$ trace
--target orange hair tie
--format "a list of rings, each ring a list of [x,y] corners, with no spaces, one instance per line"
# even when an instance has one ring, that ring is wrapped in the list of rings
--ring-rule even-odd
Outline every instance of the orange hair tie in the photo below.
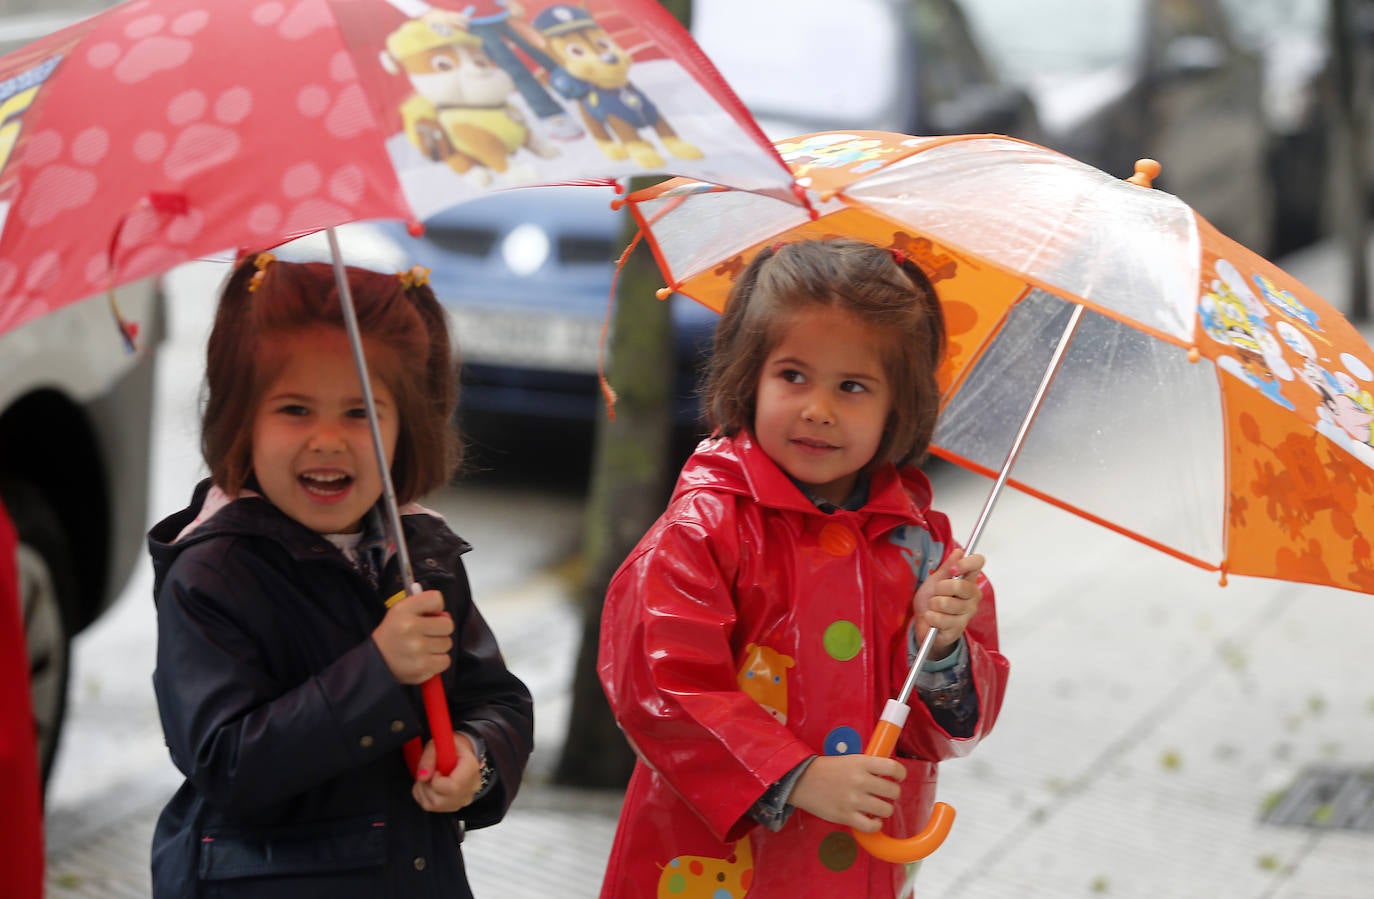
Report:
[[[398,279],[404,289],[409,289],[422,286],[429,284],[429,279],[430,269],[415,265],[408,270],[397,274]]]
[[[254,265],[256,270],[249,282],[247,289],[249,293],[255,292],[264,280],[267,267],[271,264],[276,261],[276,256],[269,252],[262,252],[257,254],[254,260]]]

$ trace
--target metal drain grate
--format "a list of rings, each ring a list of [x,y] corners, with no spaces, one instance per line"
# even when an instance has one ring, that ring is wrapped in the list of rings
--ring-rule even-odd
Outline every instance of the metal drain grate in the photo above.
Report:
[[[1374,769],[1358,769],[1322,767],[1307,770],[1268,807],[1261,820],[1268,824],[1325,829],[1343,829],[1374,832]]]

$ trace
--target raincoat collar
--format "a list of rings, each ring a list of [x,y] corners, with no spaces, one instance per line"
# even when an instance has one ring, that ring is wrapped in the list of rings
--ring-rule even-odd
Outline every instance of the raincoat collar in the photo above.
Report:
[[[764,506],[814,515],[825,515],[754,441],[751,434],[743,431],[731,437],[717,437],[703,443],[685,466],[674,491],[674,498],[688,490],[704,487],[748,497]],[[915,467],[879,466],[871,477],[868,500],[857,513],[873,515],[893,515],[908,521],[924,522],[924,513],[930,508],[931,488],[926,475]],[[842,510],[832,514],[847,514]]]
[[[165,518],[149,531],[148,544],[154,567],[154,596],[158,595],[162,578],[173,561],[185,548],[215,537],[236,536],[265,538],[281,546],[299,560],[319,560],[322,556],[333,557],[352,567],[337,548],[324,537],[286,515],[264,497],[251,491],[244,491],[236,497],[228,497],[207,478],[197,485],[189,505],[184,509]],[[415,515],[427,515],[443,523],[441,514],[411,502],[401,509],[403,521]],[[471,545],[457,537],[459,553],[470,551]]]

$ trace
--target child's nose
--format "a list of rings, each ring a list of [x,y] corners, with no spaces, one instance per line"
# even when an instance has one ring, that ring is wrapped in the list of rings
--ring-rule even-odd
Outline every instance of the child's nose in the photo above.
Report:
[[[833,412],[830,405],[822,395],[813,394],[808,399],[803,410],[803,416],[806,421],[824,424],[832,424],[834,419]]]
[[[308,444],[310,450],[321,452],[332,452],[337,451],[345,445],[340,429],[331,425],[323,424],[312,431]]]

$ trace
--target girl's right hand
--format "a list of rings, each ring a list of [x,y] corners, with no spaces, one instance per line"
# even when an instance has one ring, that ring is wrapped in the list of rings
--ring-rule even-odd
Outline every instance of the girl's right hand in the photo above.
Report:
[[[383,620],[372,633],[372,637],[389,669],[400,683],[411,685],[421,684],[449,667],[454,627],[451,617],[445,610],[443,595],[433,589],[403,597],[388,610]]]
[[[895,810],[894,801],[900,797],[900,783],[906,776],[906,768],[897,760],[860,754],[820,756],[809,764],[794,787],[789,800],[790,804],[825,820],[863,832],[874,832],[880,829],[883,820],[891,816]]]

